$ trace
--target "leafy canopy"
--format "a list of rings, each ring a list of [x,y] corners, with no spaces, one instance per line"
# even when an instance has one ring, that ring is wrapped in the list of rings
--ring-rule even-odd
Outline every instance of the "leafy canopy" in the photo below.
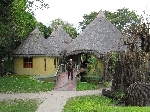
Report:
[[[103,11],[109,21],[117,28],[122,32],[124,32],[124,28],[128,25],[133,23],[138,24],[141,22],[141,17],[138,15],[137,15],[135,11],[131,11],[127,8],[121,8],[123,9],[119,9],[114,12],[106,11],[107,10]],[[81,22],[79,22],[79,28],[83,30],[84,28],[85,30],[86,26],[94,20],[98,14],[98,12],[91,12],[88,16],[88,14],[85,14],[83,17],[83,21]]]
[[[65,30],[67,34],[68,33],[70,37],[75,38],[76,38],[78,34],[76,28],[73,26],[74,25],[67,22],[62,20],[63,19],[57,18],[59,19],[52,20],[50,23],[49,27],[51,27],[53,29],[57,29],[58,25],[60,24],[64,30],[64,32]]]
[[[49,6],[47,5],[42,1],[44,0],[37,0],[33,1],[29,0],[1,0],[0,3],[0,39],[0,61],[3,57],[12,55],[12,53],[17,46],[24,40],[35,27],[37,21],[36,20],[33,15],[33,14],[30,13],[30,9],[34,4],[36,2],[40,2],[40,6],[38,7],[45,7]]]

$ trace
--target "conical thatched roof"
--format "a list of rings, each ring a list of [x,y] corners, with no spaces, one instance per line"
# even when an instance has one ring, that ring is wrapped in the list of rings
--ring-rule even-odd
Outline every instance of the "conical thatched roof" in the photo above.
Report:
[[[123,46],[123,41],[119,40],[124,37],[123,36],[119,30],[107,19],[102,11],[100,11],[96,18],[88,25],[78,37],[74,39],[70,45],[67,50],[67,55],[71,55],[81,53],[87,53],[87,52],[95,54],[98,58],[99,57],[103,54],[109,51],[119,51],[118,47],[121,43]],[[121,49],[123,49],[122,46]]]
[[[45,38],[45,43],[44,47],[46,52],[46,56],[53,56],[58,57],[59,56],[61,52],[61,48],[58,43],[56,39],[54,38],[50,38],[50,37],[46,39]]]
[[[61,26],[62,25],[58,25],[58,28],[51,33],[50,37],[56,38],[60,41],[66,43],[70,43],[72,40],[73,39],[69,36],[70,35],[66,33]]]
[[[49,37],[47,38],[47,42],[50,44],[54,44],[50,47],[48,47],[47,51],[48,53],[46,54],[50,55],[52,53],[57,53],[55,54],[60,55],[60,53],[62,53],[65,49],[66,51],[67,44],[68,46],[70,42],[71,44],[72,39],[63,29],[60,25],[59,25],[57,29],[53,31]]]
[[[37,27],[30,33],[30,34],[26,40],[14,51],[13,55],[16,56],[23,56],[21,57],[28,56],[41,56],[45,55],[45,50],[43,46],[43,45],[45,41],[44,42],[44,37],[41,33]]]
[[[14,51],[13,55],[16,56],[23,56],[21,57],[30,56],[56,56],[56,57],[60,56],[60,52],[61,54],[65,49],[68,44],[71,43],[72,39],[62,28],[61,26],[58,26],[58,28],[52,32],[52,33],[46,40],[44,37],[37,27],[33,30],[27,39]]]

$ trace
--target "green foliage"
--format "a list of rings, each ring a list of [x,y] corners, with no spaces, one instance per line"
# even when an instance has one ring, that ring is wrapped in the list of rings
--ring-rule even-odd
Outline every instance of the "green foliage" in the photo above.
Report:
[[[103,82],[104,86],[107,87],[109,86],[109,82]]]
[[[33,12],[30,10],[34,5],[35,7],[35,2],[39,2],[41,4],[36,8],[40,8],[40,9],[44,7],[46,8],[49,6],[42,0],[37,0],[33,1],[27,0],[1,0],[0,3],[0,39],[0,61],[3,57],[10,56],[11,56],[14,50],[29,34],[35,27],[36,23],[36,19],[34,17],[30,12]]]
[[[5,7],[0,7],[1,12],[0,23],[0,59],[7,56],[11,56],[11,55],[14,50],[26,37],[34,28],[35,27],[36,19],[28,12],[26,12],[26,1],[24,0],[14,0],[9,6]]]
[[[92,57],[88,59],[89,65],[88,63],[88,67],[92,68],[90,69],[94,69],[98,66],[98,62],[96,58],[94,57]]]
[[[122,32],[124,32],[124,30],[127,25],[131,25],[133,23],[138,24],[140,23],[142,18],[138,15],[137,15],[135,11],[131,11],[127,8],[121,8],[123,9],[119,9],[114,12],[110,12],[105,10],[106,11],[103,11],[109,21],[117,28]],[[79,28],[83,30],[84,29],[85,29],[87,25],[93,21],[96,17],[98,13],[99,12],[91,12],[88,16],[86,13],[83,17],[83,21],[81,22],[79,22]]]
[[[37,22],[37,25],[40,31],[41,31],[45,38],[49,37],[52,32],[52,28],[48,27],[42,23],[41,22]]]
[[[122,99],[125,95],[126,94],[122,91],[124,90],[119,90],[114,92],[113,91],[113,96],[117,99]]]
[[[122,91],[124,90],[120,90],[113,93],[113,94],[115,98],[120,99],[124,97],[125,95],[126,94]]]
[[[110,104],[115,103],[115,101],[113,101],[113,100],[106,97],[98,96],[99,95],[95,95],[91,96],[83,96],[72,98],[68,101],[64,107],[64,112],[104,112],[101,110],[104,110],[108,108]],[[107,112],[111,112],[113,111],[109,111]]]
[[[10,5],[11,5],[11,3],[15,0],[0,0],[0,5],[6,7]]]
[[[87,78],[87,82],[95,84],[99,84],[100,81],[101,83],[102,77],[103,76],[95,75],[87,75],[86,78]]]
[[[7,71],[13,71],[14,69],[14,64],[13,60],[8,60],[4,62],[4,65]]]
[[[47,8],[48,10],[49,6],[45,1],[46,0],[26,0],[26,10],[31,13],[34,14],[34,10],[40,9],[43,10],[45,8]],[[37,4],[38,4],[38,5],[37,6]]]
[[[60,24],[66,33],[68,33],[70,37],[74,38],[73,39],[77,37],[78,34],[76,28],[73,26],[74,25],[67,22],[62,20],[63,19],[58,18],[58,19],[53,20],[49,23],[52,23],[48,26],[50,26],[50,28],[55,29],[57,29],[58,25]]]
[[[109,21],[115,26],[122,32],[124,32],[124,30],[127,25],[131,25],[132,23],[139,24],[140,24],[142,18],[138,15],[137,15],[135,11],[131,11],[127,8],[121,8],[123,9],[118,9],[113,13],[108,11],[104,11],[105,14]]]
[[[38,101],[34,100],[26,100],[20,99],[17,99],[13,100],[1,101],[0,104],[1,105],[0,108],[0,112],[35,112],[37,110],[39,103]]]
[[[92,96],[84,96],[76,97],[69,99],[65,106],[64,105],[64,109],[63,112],[148,112],[150,111],[150,107],[140,107],[132,106],[134,107],[128,106],[129,107],[119,106],[115,106],[116,102],[115,100],[111,99],[110,99],[106,97],[94,95]]]
[[[53,90],[55,85],[54,83],[50,82],[41,82],[36,80],[31,77],[27,77],[21,78],[23,77],[17,77],[14,75],[15,76],[6,77],[8,76],[2,77],[0,77],[0,92],[3,93],[24,93],[31,92],[29,93],[34,92],[49,91]]]
[[[116,52],[112,52],[111,59],[111,64],[112,72],[114,72],[114,69],[116,68],[114,68],[117,61],[118,61],[117,54]]]
[[[26,2],[23,0],[18,0],[20,1],[16,0],[18,1],[13,2],[11,12],[12,15],[11,20],[12,25],[14,28],[15,32],[16,32],[18,37],[24,37],[28,35],[35,27],[36,23],[36,20],[33,15],[28,12],[26,12]]]
[[[81,22],[79,22],[79,29],[83,29],[82,30],[86,28],[86,26],[92,22],[96,17],[98,13],[96,12],[92,12],[88,15],[89,14],[84,14],[83,19],[85,19]]]
[[[88,71],[87,71],[87,74],[90,74],[90,71],[92,71],[93,72],[92,75],[100,75],[101,72],[100,69],[98,68],[98,60],[95,57],[88,58]],[[92,71],[93,70],[93,71]]]
[[[76,91],[77,89],[77,91],[90,90],[94,90],[99,89],[99,85],[98,87],[96,84],[84,82],[78,82],[77,85]]]

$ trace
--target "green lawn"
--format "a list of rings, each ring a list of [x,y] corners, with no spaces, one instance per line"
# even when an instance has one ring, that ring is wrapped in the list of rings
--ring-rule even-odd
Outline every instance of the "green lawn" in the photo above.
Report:
[[[84,96],[72,98],[69,100],[68,101],[65,106],[63,112],[150,112],[150,107],[126,107],[116,106],[113,104],[117,103],[111,99],[108,98],[103,96],[94,95],[92,96]]]
[[[41,102],[37,100],[29,100],[17,99],[19,100],[15,100],[1,101],[0,104],[0,112],[35,112],[37,110],[38,106]]]
[[[53,82],[41,82],[36,80],[31,77],[27,77],[11,76],[10,77],[6,76],[4,77],[0,77],[0,93],[28,93],[26,92],[30,93],[41,92],[50,91],[54,89],[55,83]]]
[[[77,82],[77,86],[76,90],[78,91],[89,90],[95,90],[100,88],[100,86],[98,86],[92,83],[84,82]]]

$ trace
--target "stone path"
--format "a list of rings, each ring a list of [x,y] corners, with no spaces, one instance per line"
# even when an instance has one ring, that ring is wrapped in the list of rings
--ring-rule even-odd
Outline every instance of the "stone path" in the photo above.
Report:
[[[64,107],[66,103],[69,98],[77,96],[88,95],[101,94],[102,91],[100,90],[90,90],[86,91],[52,91],[37,93],[25,93],[9,94],[0,94],[0,101],[6,100],[21,99],[38,99],[42,101],[44,102],[40,104],[36,112],[61,112],[63,111],[63,107]]]

